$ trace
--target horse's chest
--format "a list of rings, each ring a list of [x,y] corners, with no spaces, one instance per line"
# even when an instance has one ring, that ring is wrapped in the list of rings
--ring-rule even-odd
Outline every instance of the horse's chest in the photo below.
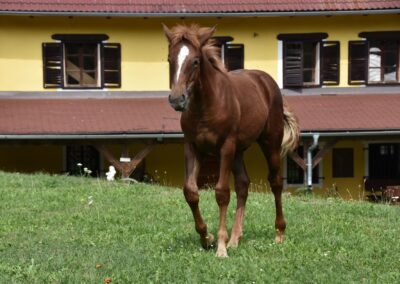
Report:
[[[215,152],[216,146],[217,146],[219,137],[218,137],[217,133],[213,132],[208,129],[198,129],[197,133],[196,133],[194,141],[198,149],[201,150],[205,152]]]

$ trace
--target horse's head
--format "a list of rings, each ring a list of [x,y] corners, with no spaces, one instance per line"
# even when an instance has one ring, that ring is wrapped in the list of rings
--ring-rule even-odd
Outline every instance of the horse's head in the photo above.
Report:
[[[165,35],[169,43],[169,50],[168,59],[170,67],[170,82],[171,92],[169,96],[169,102],[174,109],[178,111],[184,111],[188,105],[188,104],[193,93],[193,89],[200,75],[200,68],[202,57],[202,48],[205,44],[212,36],[216,28],[201,28],[197,26],[176,26],[170,30],[167,26],[163,25]]]

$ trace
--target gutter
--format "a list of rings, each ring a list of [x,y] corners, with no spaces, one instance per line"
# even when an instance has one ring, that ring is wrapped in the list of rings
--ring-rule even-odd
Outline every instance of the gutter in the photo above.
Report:
[[[371,9],[369,10],[339,10],[317,11],[309,11],[265,12],[209,12],[201,13],[197,12],[191,13],[186,12],[158,13],[147,13],[115,12],[73,12],[37,11],[0,11],[0,15],[6,15],[49,16],[76,16],[99,17],[141,17],[156,18],[167,17],[171,18],[180,17],[277,17],[290,16],[288,17],[297,16],[321,16],[356,15],[369,15],[392,14],[400,14],[400,9],[387,9],[377,10]]]
[[[350,137],[371,136],[391,136],[400,135],[400,130],[384,130],[378,131],[380,130],[376,131],[345,131],[323,132],[315,131],[305,132],[301,132],[300,136],[303,137],[314,137],[314,135],[319,135],[319,137]]]
[[[159,141],[170,138],[182,138],[184,137],[183,133],[136,133],[132,134],[42,134],[25,134],[21,135],[15,134],[6,134],[0,135],[0,140],[82,140],[84,139],[91,140],[122,139],[156,139]]]
[[[313,165],[312,157],[312,153],[314,149],[318,146],[319,135],[318,133],[313,135],[313,141],[312,145],[308,148],[307,153],[307,162],[306,166],[307,172],[307,186],[308,190],[312,191],[312,163]]]
[[[164,139],[176,138],[174,139],[184,138],[184,134],[180,132],[174,133],[142,133],[120,134],[19,134],[0,134],[0,140],[69,140],[92,139],[104,140],[107,139],[156,139],[160,141]],[[348,131],[334,132],[303,132],[299,135],[302,137],[314,137],[316,134],[320,137],[351,137],[374,136],[400,136],[400,130],[387,130],[385,131],[364,131],[352,132]]]

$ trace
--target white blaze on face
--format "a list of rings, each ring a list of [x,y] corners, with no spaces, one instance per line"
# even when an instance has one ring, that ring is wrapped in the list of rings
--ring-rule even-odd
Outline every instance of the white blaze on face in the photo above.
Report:
[[[189,48],[187,46],[183,45],[180,50],[178,56],[177,60],[178,62],[178,67],[175,79],[176,83],[177,82],[179,78],[181,69],[186,58],[189,54]]]

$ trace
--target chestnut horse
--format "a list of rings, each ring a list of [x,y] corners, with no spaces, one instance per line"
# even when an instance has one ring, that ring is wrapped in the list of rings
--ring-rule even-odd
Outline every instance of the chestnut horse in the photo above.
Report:
[[[242,234],[245,206],[250,181],[243,160],[243,152],[254,142],[258,142],[269,166],[269,182],[275,198],[276,214],[275,226],[276,230],[276,242],[282,242],[286,225],[283,214],[281,201],[282,181],[280,166],[282,153],[293,150],[297,145],[299,133],[298,122],[285,105],[278,86],[268,74],[258,70],[239,70],[227,72],[220,58],[220,52],[211,39],[215,29],[196,26],[176,26],[171,29],[163,25],[165,35],[169,43],[169,53],[168,57],[171,75],[171,93],[168,101],[174,109],[182,112],[181,125],[184,135],[185,177],[184,188],[184,196],[193,213],[196,231],[199,233],[202,246],[207,249],[213,243],[213,236],[207,232],[207,227],[200,213],[197,180],[202,159],[206,155],[211,154],[219,157],[219,178],[214,190],[220,213],[217,242],[217,257],[227,257],[227,247],[237,247]],[[228,244],[228,234],[226,226],[227,209],[230,199],[229,179],[231,170],[234,176],[237,205],[231,237]]]

